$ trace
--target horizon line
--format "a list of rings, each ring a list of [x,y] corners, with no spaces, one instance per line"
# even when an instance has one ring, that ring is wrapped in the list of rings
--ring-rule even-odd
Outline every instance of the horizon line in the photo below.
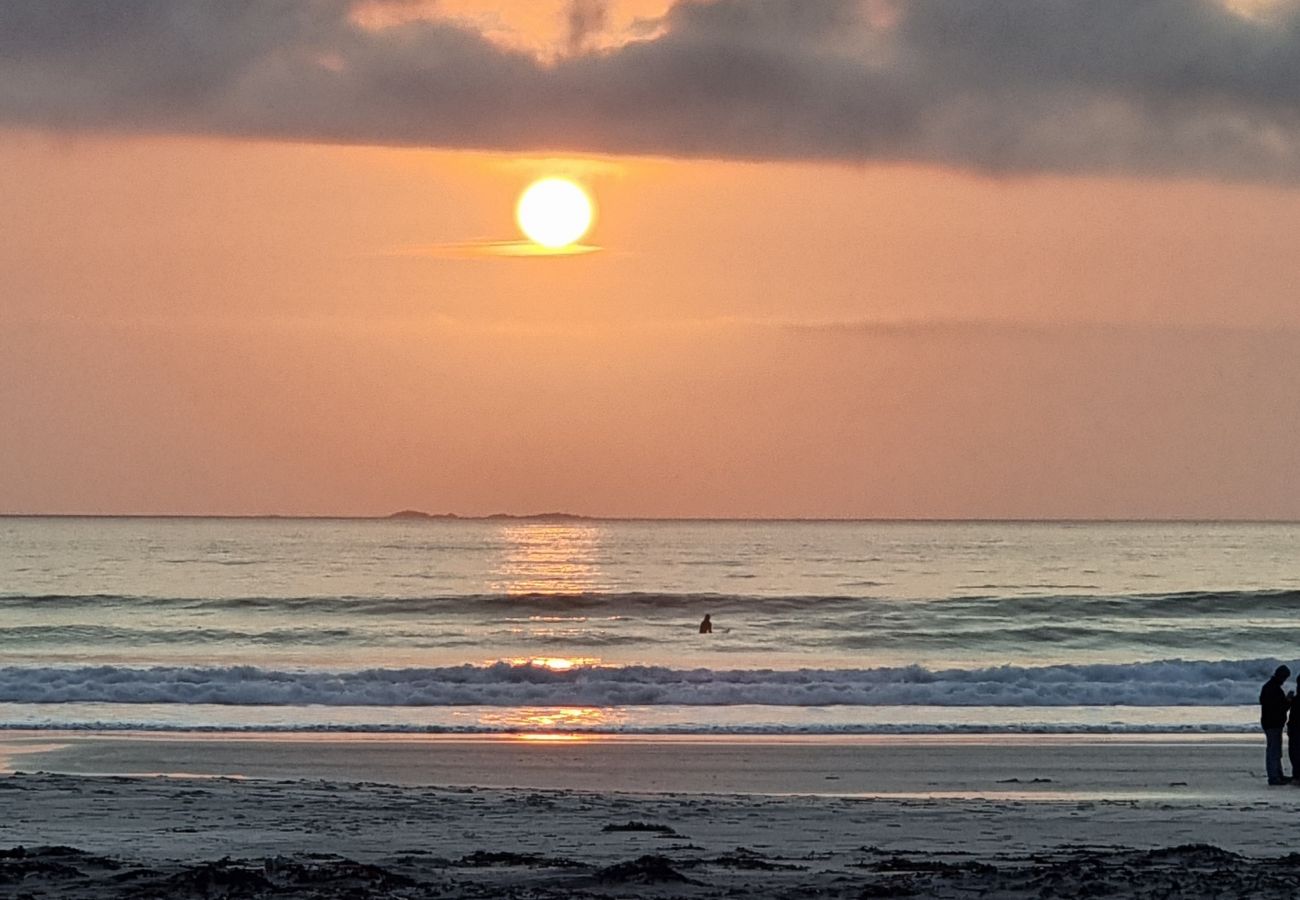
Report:
[[[460,522],[469,523],[560,520],[579,522],[745,523],[948,524],[1300,524],[1300,518],[1159,516],[1151,517],[1025,517],[847,516],[835,517],[813,516],[607,516],[557,512],[523,514],[501,513],[478,515],[410,513],[376,514],[298,514],[252,513],[218,514],[192,513],[14,513],[0,512],[0,519],[147,519],[170,520],[250,520]]]

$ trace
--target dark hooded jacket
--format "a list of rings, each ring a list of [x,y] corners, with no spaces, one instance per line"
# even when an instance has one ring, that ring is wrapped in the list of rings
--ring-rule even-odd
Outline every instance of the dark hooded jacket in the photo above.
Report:
[[[1259,700],[1261,707],[1261,726],[1265,729],[1280,729],[1286,725],[1288,710],[1290,705],[1282,687],[1285,679],[1274,676],[1267,681],[1262,687]]]

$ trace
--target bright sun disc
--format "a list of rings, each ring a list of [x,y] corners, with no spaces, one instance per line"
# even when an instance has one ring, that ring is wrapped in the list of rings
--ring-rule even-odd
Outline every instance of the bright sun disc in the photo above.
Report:
[[[590,228],[593,216],[592,203],[586,193],[574,182],[561,178],[547,178],[534,183],[522,194],[517,207],[517,221],[524,234],[535,243],[551,249],[563,248],[579,240]]]

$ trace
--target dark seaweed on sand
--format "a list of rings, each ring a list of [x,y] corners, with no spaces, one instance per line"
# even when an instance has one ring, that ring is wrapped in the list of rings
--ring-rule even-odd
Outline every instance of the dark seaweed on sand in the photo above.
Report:
[[[638,821],[630,821],[624,824],[606,824],[601,831],[608,832],[646,832],[675,837],[681,836],[670,826],[661,824],[649,823]]]
[[[754,898],[815,897],[842,900],[883,897],[1116,898],[1246,898],[1268,900],[1300,896],[1300,854],[1260,860],[1199,843],[1152,850],[1068,847],[1027,856],[995,856],[947,861],[934,855],[885,853],[861,863],[846,861],[817,871],[776,861],[746,847],[712,858],[647,855],[597,868],[581,861],[502,851],[476,851],[455,862],[405,853],[380,865],[327,854],[308,853],[264,858],[152,863],[98,856],[66,847],[0,849],[0,898],[134,900],[421,900],[464,898],[507,900],[595,900],[644,896],[658,899],[732,896]]]

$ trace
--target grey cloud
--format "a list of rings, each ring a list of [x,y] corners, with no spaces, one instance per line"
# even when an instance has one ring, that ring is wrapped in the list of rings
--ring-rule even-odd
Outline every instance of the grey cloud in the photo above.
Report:
[[[728,42],[757,40],[775,44],[787,44],[800,39],[829,37],[838,29],[855,26],[859,21],[860,5],[856,0],[816,0],[812,2],[780,0],[682,0],[671,8],[666,17],[666,24],[674,34],[706,36]]]
[[[1268,18],[1247,18],[1212,0],[679,0],[654,36],[611,51],[582,51],[606,17],[603,0],[571,0],[569,55],[549,63],[497,45],[458,23],[421,20],[370,31],[354,23],[348,0],[6,0],[0,4],[0,123],[66,129],[92,128],[459,148],[764,159],[921,162],[992,172],[1088,172],[1300,180],[1300,4],[1289,0]]]
[[[570,0],[567,18],[568,32],[568,50],[572,54],[581,52],[587,45],[588,40],[592,35],[600,33],[606,26],[608,19],[608,0]]]

